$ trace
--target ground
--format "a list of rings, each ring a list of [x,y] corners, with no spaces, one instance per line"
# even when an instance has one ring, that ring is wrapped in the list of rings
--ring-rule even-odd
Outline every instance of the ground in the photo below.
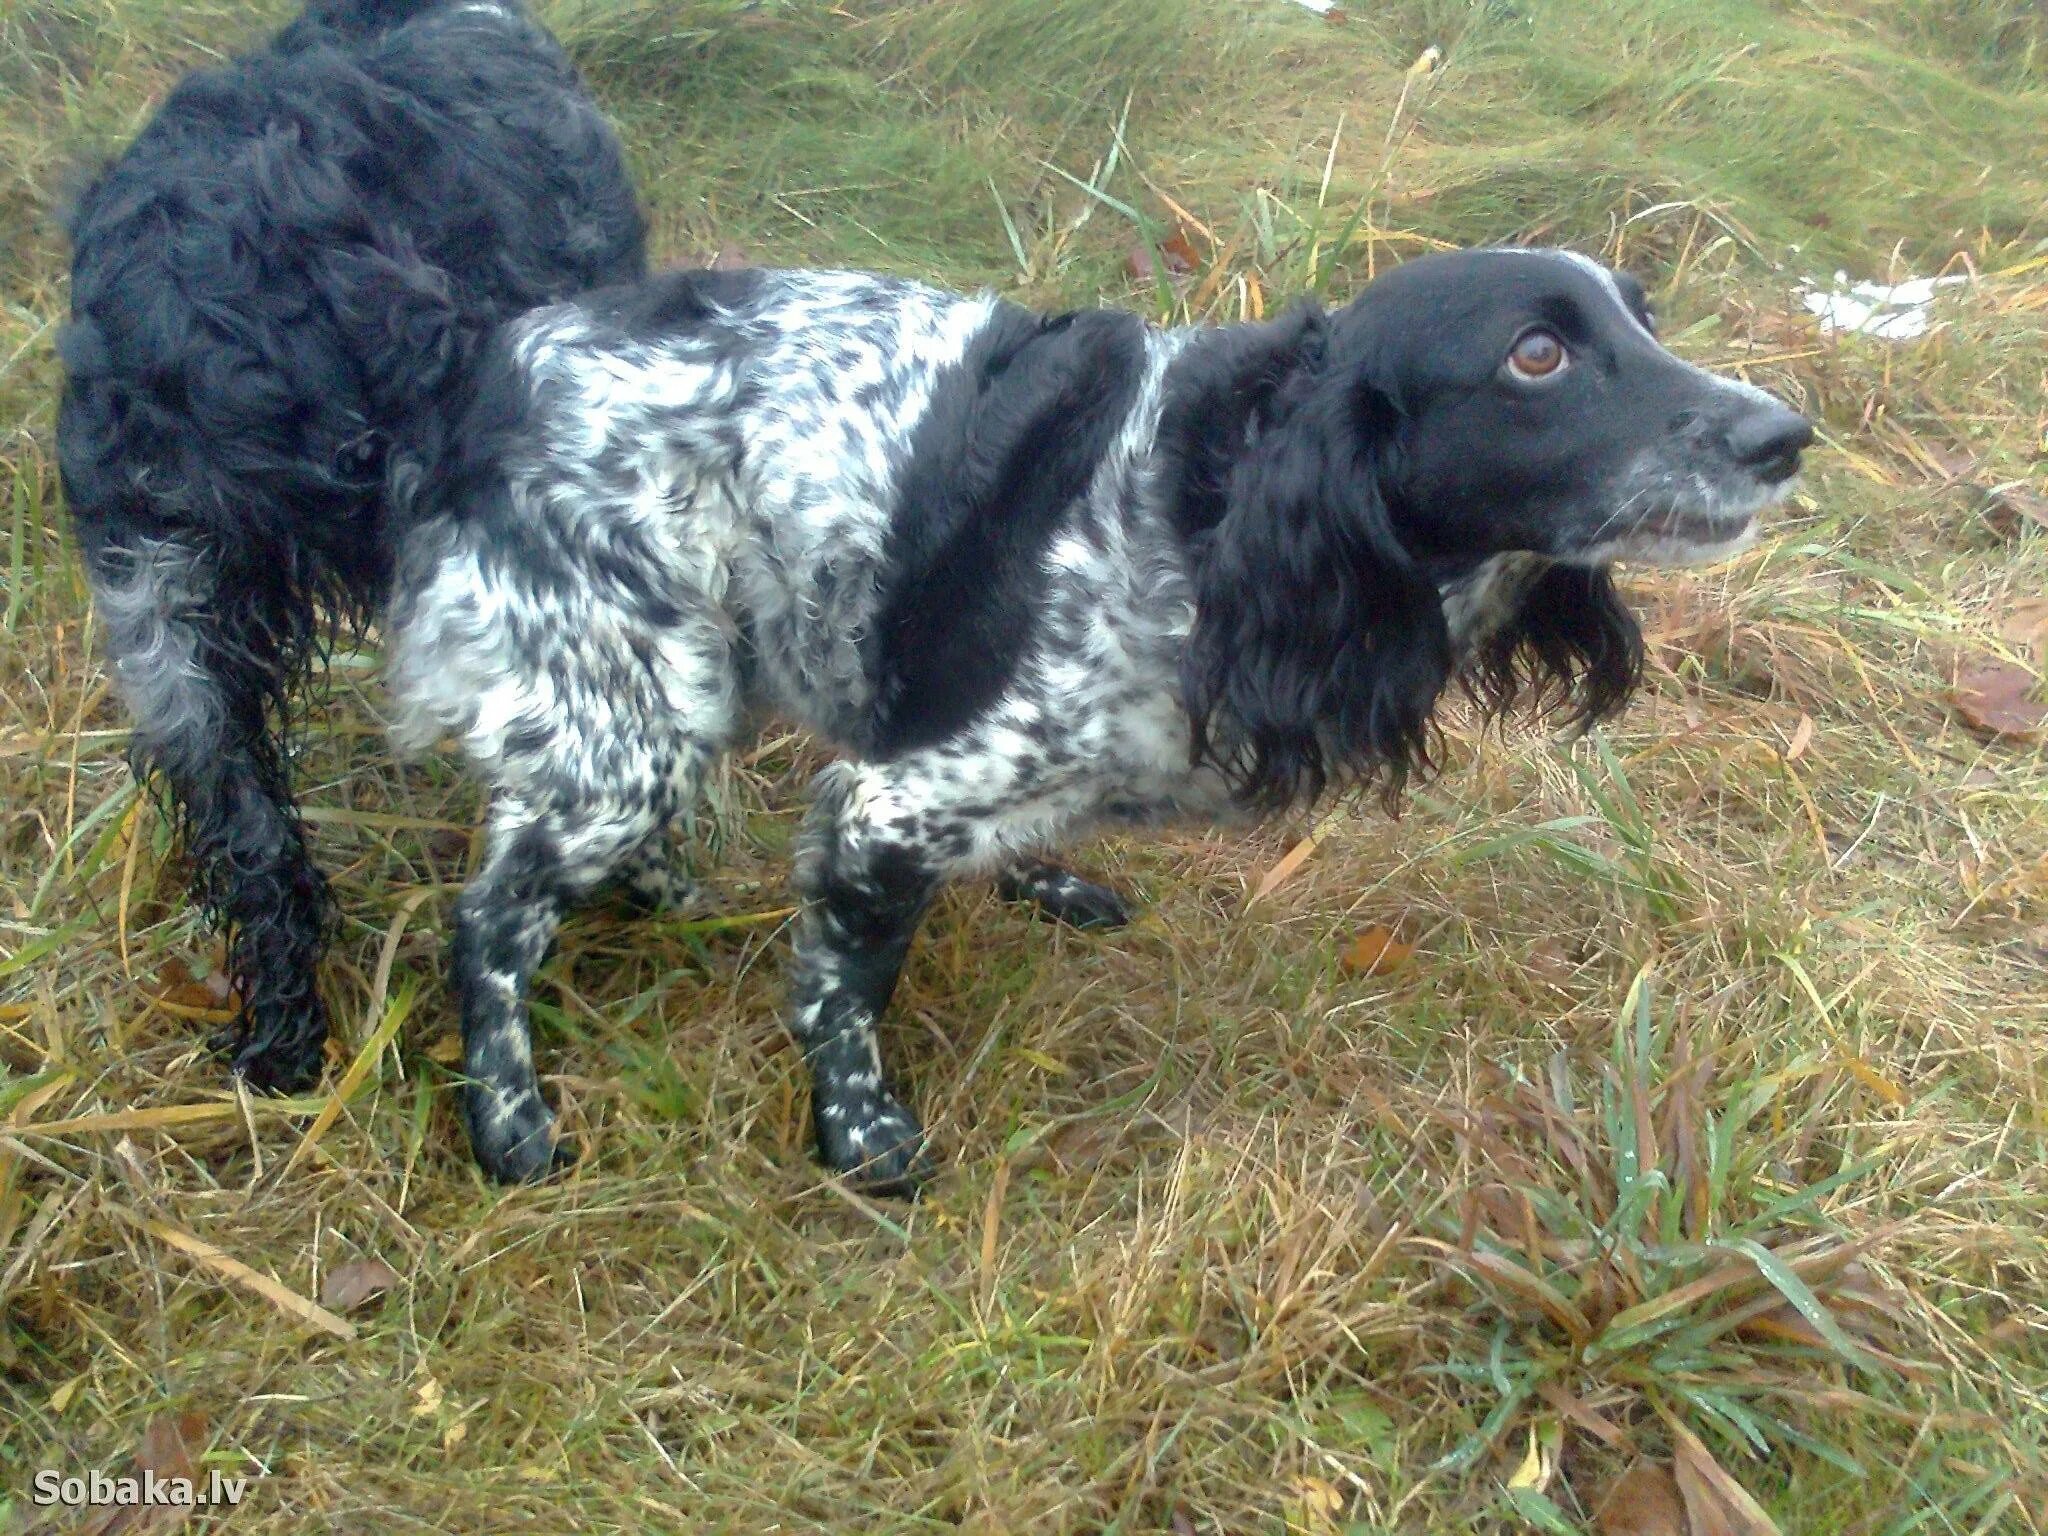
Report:
[[[277,0],[0,0],[0,1125],[0,1527],[83,1528],[85,1516],[32,1506],[31,1474],[215,1468],[253,1480],[242,1507],[193,1515],[190,1530],[1288,1532],[1568,1530],[1702,1532],[2032,1532],[2048,1527],[2048,761],[2023,721],[2046,645],[2048,26],[2024,0],[1387,0],[1328,21],[1287,0],[561,0],[546,7],[626,131],[664,259],[839,263],[1185,320],[1255,316],[1310,290],[1336,299],[1430,245],[1541,239],[1604,255],[1646,279],[1675,350],[1783,393],[1822,423],[1804,486],[1752,552],[1711,572],[1628,575],[1652,642],[1647,689],[1593,741],[1450,724],[1446,769],[1393,819],[1369,804],[1242,838],[1183,831],[1076,850],[1146,904],[1135,928],[1080,936],[962,888],[929,921],[889,1030],[944,1169],[917,1205],[865,1202],[809,1161],[802,1071],[777,1025],[789,841],[814,750],[776,734],[730,765],[696,831],[716,917],[577,920],[540,984],[539,1050],[581,1165],[549,1187],[503,1192],[479,1180],[456,1120],[441,941],[480,809],[447,760],[399,767],[380,738],[374,644],[342,654],[305,739],[306,804],[346,919],[325,981],[341,1036],[322,1092],[299,1101],[236,1099],[201,1042],[224,1002],[161,822],[133,785],[55,485],[50,429],[65,257],[50,215],[73,168],[123,143],[173,79],[283,14]],[[1797,289],[1840,268],[1856,279],[1960,273],[1918,341],[1822,334]]]

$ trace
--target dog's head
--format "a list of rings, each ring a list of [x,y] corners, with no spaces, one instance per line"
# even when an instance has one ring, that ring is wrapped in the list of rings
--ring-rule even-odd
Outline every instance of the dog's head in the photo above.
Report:
[[[1684,565],[1727,557],[1753,539],[1757,513],[1787,490],[1812,433],[1806,420],[1759,389],[1688,365],[1657,343],[1642,288],[1634,279],[1567,251],[1490,250],[1437,255],[1397,268],[1332,318],[1328,360],[1334,383],[1352,390],[1360,440],[1403,548],[1433,566],[1459,564],[1519,550],[1586,567],[1622,560]]]
[[[1562,701],[1581,724],[1618,709],[1638,681],[1641,636],[1608,577],[1617,559],[1683,565],[1727,557],[1754,538],[1756,514],[1787,491],[1812,430],[1804,418],[1755,388],[1688,365],[1657,343],[1639,284],[1571,252],[1487,250],[1426,257],[1393,270],[1346,308],[1327,315],[1311,310],[1192,349],[1180,407],[1170,395],[1167,428],[1182,469],[1178,515],[1197,547],[1196,620],[1183,679],[1198,751],[1223,766],[1245,798],[1270,805],[1314,797],[1332,780],[1380,777],[1390,791],[1430,759],[1431,715],[1446,685],[1462,675],[1491,712]],[[1455,634],[1445,604],[1504,558],[1528,556],[1494,617]]]

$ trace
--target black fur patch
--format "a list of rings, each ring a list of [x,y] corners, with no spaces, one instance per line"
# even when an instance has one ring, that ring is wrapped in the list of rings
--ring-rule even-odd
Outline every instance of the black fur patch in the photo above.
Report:
[[[534,25],[415,0],[327,0],[272,47],[181,81],[137,141],[86,190],[72,211],[72,321],[59,343],[69,373],[59,421],[60,467],[81,540],[92,550],[131,532],[191,532],[219,554],[228,589],[268,596],[266,623],[231,621],[240,642],[267,649],[279,706],[315,636],[265,631],[285,611],[311,628],[315,601],[360,618],[381,602],[392,551],[380,518],[384,452],[469,345],[503,319],[555,298],[641,273],[643,226],[615,139],[552,41]]]
[[[1389,435],[1373,378],[1350,357],[1333,356],[1331,321],[1310,309],[1243,339],[1225,332],[1211,358],[1197,351],[1168,377],[1178,435],[1171,450],[1184,472],[1175,518],[1192,560],[1197,619],[1182,661],[1182,685],[1197,758],[1212,761],[1245,804],[1267,811],[1313,801],[1331,787],[1378,778],[1391,808],[1408,773],[1431,766],[1430,716],[1453,667],[1439,593],[1395,537],[1380,488]]]
[[[1488,637],[1468,663],[1465,686],[1491,717],[1502,717],[1517,709],[1561,714],[1567,723],[1586,728],[1620,711],[1641,680],[1644,650],[1640,628],[1617,594],[1610,570],[1552,566],[1543,572],[1520,601],[1513,621]]]
[[[1290,374],[1314,361],[1323,345],[1323,316],[1311,306],[1302,306],[1275,322],[1204,331],[1168,369],[1157,439],[1163,481],[1170,489],[1172,526],[1185,539],[1197,538],[1220,523],[1228,507],[1228,476],[1239,457],[1269,420],[1276,393]]]
[[[889,576],[868,654],[877,694],[863,745],[873,756],[886,757],[942,741],[992,704],[1016,669],[1030,637],[1043,585],[1035,569],[1126,420],[1144,368],[1144,326],[1132,315],[1092,310],[1048,318],[1005,307],[975,337],[962,360],[936,377],[930,408],[913,434],[885,563]]]

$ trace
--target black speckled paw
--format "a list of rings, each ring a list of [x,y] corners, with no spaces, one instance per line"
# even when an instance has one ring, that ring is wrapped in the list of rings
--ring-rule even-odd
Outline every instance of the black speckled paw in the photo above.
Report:
[[[464,1088],[464,1110],[473,1154],[487,1175],[502,1184],[537,1183],[573,1165],[576,1158],[553,1140],[554,1115],[536,1088],[506,1092],[473,1082]]]
[[[932,1172],[921,1124],[885,1088],[837,1099],[814,1102],[814,1122],[820,1159],[862,1193],[881,1197],[912,1199]]]
[[[704,890],[682,870],[664,862],[647,862],[625,873],[607,885],[604,895],[605,904],[622,916],[636,919],[698,916],[710,909]]]
[[[998,879],[998,893],[1006,900],[1032,903],[1049,918],[1083,931],[1115,929],[1131,922],[1132,913],[1125,899],[1115,890],[1049,864],[1036,864],[1004,872]]]

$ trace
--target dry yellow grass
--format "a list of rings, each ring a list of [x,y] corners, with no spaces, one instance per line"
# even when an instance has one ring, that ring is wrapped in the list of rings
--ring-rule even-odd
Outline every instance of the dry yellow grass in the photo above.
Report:
[[[1452,732],[1451,766],[1401,817],[1338,815],[1283,882],[1249,898],[1310,828],[1104,842],[1079,856],[1146,899],[1132,930],[1082,938],[960,889],[929,920],[888,1028],[946,1170],[916,1207],[869,1204],[809,1161],[801,1071],[777,1026],[785,857],[812,749],[778,736],[729,768],[701,825],[718,921],[575,921],[540,986],[541,1055],[584,1163],[548,1188],[496,1191],[469,1164],[449,1091],[453,1021],[438,952],[479,809],[448,764],[394,765],[377,731],[373,657],[344,655],[307,739],[304,798],[346,919],[325,981],[342,1034],[321,1096],[237,1098],[198,1044],[221,1003],[160,822],[135,790],[57,506],[49,428],[63,255],[45,219],[71,155],[120,142],[175,72],[248,34],[249,16],[147,0],[0,0],[0,213],[22,237],[0,253],[0,797],[0,1527],[82,1523],[29,1505],[31,1471],[119,1470],[185,1413],[196,1464],[253,1478],[247,1505],[191,1530],[1429,1532],[1586,1524],[1606,1480],[1636,1457],[1726,1468],[1788,1532],[2020,1532],[2048,1528],[2048,771],[2040,742],[1985,742],[1960,725],[1946,691],[1960,653],[2044,666],[2048,530],[1987,524],[1981,487],[2038,482],[2048,411],[2043,85],[2019,4],[1394,4],[1338,28],[1282,5],[1173,0],[923,6],[555,5],[629,134],[670,258],[737,243],[756,259],[880,265],[1056,300],[1235,318],[1315,285],[1337,296],[1427,242],[1540,235],[1627,261],[1651,281],[1678,349],[1799,399],[1826,427],[1805,487],[1759,548],[1722,570],[1632,579],[1655,657],[1645,695],[1597,744]],[[1882,275],[1897,260],[1976,272],[1927,340],[1897,347],[1820,336],[1791,291],[1812,265]],[[1160,290],[1124,275],[1134,225],[1185,226],[1201,270]],[[370,1257],[395,1283],[344,1310],[330,1277]],[[1399,965],[1339,963],[1375,925],[1416,946]]]

